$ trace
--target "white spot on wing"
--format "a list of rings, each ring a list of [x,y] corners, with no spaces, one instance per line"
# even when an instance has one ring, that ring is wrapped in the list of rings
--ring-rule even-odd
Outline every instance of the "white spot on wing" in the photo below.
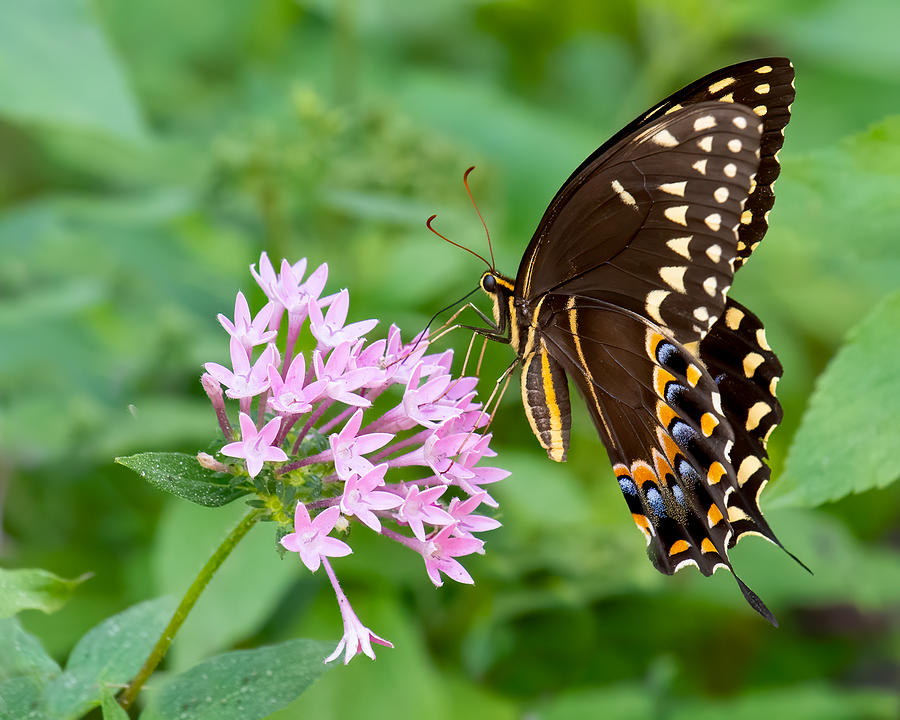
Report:
[[[618,180],[614,180],[610,183],[612,188],[626,205],[635,206],[636,208],[636,202],[634,197],[629,192],[625,190],[622,184]]]
[[[719,204],[723,203],[727,200],[729,196],[729,192],[727,188],[723,186],[718,188],[714,191],[713,195],[715,199]]]
[[[730,151],[734,153],[738,153],[742,148],[742,144],[741,140],[737,138],[734,138],[728,141],[727,146]]]
[[[672,206],[668,207],[663,211],[666,218],[675,223],[683,226],[687,226],[686,217],[686,213],[688,208],[687,204],[682,206]]]
[[[686,181],[680,181],[682,182],[664,183],[659,186],[659,189],[664,192],[675,196],[684,197],[686,186]]]
[[[656,144],[665,147],[673,147],[678,145],[678,141],[668,130],[664,129],[652,136],[651,140]]]
[[[691,258],[688,248],[689,244],[692,239],[692,236],[683,236],[685,237],[673,238],[666,242],[667,247],[677,254],[689,260],[692,259]]]
[[[711,276],[704,280],[703,287],[707,294],[712,297],[715,296],[717,289],[717,281],[715,277]]]
[[[686,291],[684,284],[684,276],[688,267],[682,266],[669,266],[660,268],[659,274],[663,281],[678,292],[684,294]]]
[[[712,144],[713,140],[712,136],[706,136],[697,142],[698,147],[699,147],[706,152],[710,152],[712,149]]]
[[[724,174],[728,177],[732,178],[736,176],[737,168],[734,163],[727,163],[723,169]]]
[[[705,224],[713,231],[718,231],[721,226],[721,217],[718,213],[714,213],[707,216],[704,220]]]
[[[714,263],[718,263],[721,257],[722,249],[718,244],[713,244],[706,249],[706,254]]]
[[[745,129],[747,126],[747,121],[745,117],[741,116],[735,116],[732,121],[735,126],[740,129]]]
[[[652,290],[646,297],[645,308],[649,316],[661,325],[665,324],[659,312],[661,304],[670,293],[668,290]]]
[[[714,116],[710,115],[706,115],[695,120],[693,127],[697,132],[715,127],[717,122]]]
[[[692,168],[698,171],[700,174],[705,176],[706,172],[707,158],[702,158],[704,159],[699,160],[692,164]]]

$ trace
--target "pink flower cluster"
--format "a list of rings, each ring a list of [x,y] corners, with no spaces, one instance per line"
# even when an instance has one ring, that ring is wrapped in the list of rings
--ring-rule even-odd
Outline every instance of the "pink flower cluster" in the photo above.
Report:
[[[351,547],[338,537],[353,520],[421,554],[431,582],[440,587],[443,574],[463,584],[474,581],[457,558],[485,551],[477,534],[500,526],[496,519],[476,513],[480,505],[498,506],[483,487],[507,477],[509,471],[479,464],[483,458],[496,455],[489,447],[491,435],[477,432],[488,420],[476,398],[477,378],[451,376],[452,351],[429,354],[425,335],[403,344],[398,328],[391,326],[386,338],[369,343],[364,336],[376,326],[377,319],[348,323],[349,291],[323,296],[328,267],[323,264],[306,277],[306,259],[292,265],[284,259],[277,274],[264,252],[251,273],[269,300],[254,317],[243,294],[237,293],[234,320],[219,314],[219,320],[230,336],[230,367],[208,362],[202,381],[228,442],[220,453],[245,462],[228,466],[204,455],[200,461],[210,467],[256,478],[262,474],[297,491],[293,528],[280,542],[314,572],[323,564],[336,594],[344,623],[344,635],[330,661],[344,651],[345,663],[361,652],[374,659],[371,642],[391,646],[360,623],[345,596],[328,558],[350,555]],[[239,401],[239,435],[235,434],[225,404],[225,397]],[[320,437],[315,453],[303,456],[304,439]],[[306,341],[313,348],[308,357],[296,349]],[[394,479],[401,467],[416,479]],[[312,472],[323,479],[320,484],[306,482]],[[312,497],[311,486],[322,490]]]

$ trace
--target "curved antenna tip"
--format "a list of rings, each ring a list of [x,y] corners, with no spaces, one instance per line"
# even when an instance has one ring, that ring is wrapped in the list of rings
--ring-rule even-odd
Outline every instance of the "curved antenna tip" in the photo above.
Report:
[[[473,166],[470,166],[464,173],[464,177],[463,175],[464,182],[466,181],[469,175],[475,168],[474,164]]]

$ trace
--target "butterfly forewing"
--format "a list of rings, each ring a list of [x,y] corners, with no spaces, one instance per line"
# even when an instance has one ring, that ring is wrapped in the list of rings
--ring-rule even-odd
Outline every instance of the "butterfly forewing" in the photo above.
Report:
[[[640,314],[665,327],[683,344],[700,340],[721,314],[731,281],[738,242],[737,230],[745,201],[757,167],[761,122],[748,108],[704,102],[659,118],[608,151],[600,166],[571,185],[541,235],[540,247],[517,286],[526,300],[551,292],[590,297],[610,302]]]

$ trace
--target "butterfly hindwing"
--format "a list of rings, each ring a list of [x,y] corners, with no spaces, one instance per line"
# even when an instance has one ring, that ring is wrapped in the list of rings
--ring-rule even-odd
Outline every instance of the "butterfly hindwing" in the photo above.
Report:
[[[541,332],[547,348],[571,376],[583,395],[610,457],[615,474],[636,525],[645,536],[651,561],[662,572],[671,574],[690,564],[708,576],[721,566],[733,572],[727,549],[734,544],[735,529],[729,518],[729,506],[741,491],[731,458],[736,434],[726,415],[717,383],[695,355],[663,333],[662,329],[635,314],[596,300],[550,295]],[[769,620],[775,620],[759,598],[737,579],[750,604]]]

